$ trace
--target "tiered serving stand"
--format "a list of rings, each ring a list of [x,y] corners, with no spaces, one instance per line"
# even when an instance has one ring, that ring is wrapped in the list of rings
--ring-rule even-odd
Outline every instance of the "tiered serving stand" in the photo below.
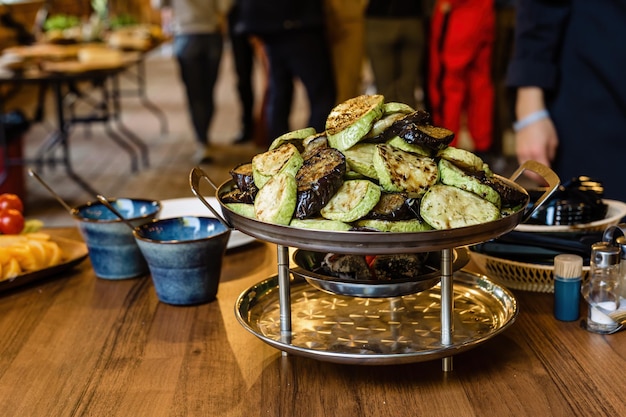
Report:
[[[559,179],[550,169],[531,160],[521,166],[510,179],[500,178],[509,185],[528,195],[515,181],[526,169],[538,173],[550,184],[540,199],[526,207],[492,222],[461,228],[413,233],[366,232],[362,231],[339,232],[303,229],[266,223],[237,214],[221,202],[220,196],[234,188],[234,181],[227,181],[216,190],[225,220],[234,228],[257,239],[278,244],[278,274],[259,283],[241,294],[235,308],[238,319],[245,328],[267,343],[283,351],[332,362],[377,365],[415,362],[441,358],[443,371],[452,371],[452,355],[473,347],[499,333],[513,322],[517,312],[517,302],[509,291],[491,282],[487,277],[453,269],[456,248],[483,242],[508,232],[527,219],[558,187]],[[438,285],[416,294],[384,298],[365,298],[326,293],[310,286],[299,276],[291,277],[289,247],[313,251],[352,254],[391,254],[441,251],[441,279]],[[460,306],[455,311],[455,299]]]

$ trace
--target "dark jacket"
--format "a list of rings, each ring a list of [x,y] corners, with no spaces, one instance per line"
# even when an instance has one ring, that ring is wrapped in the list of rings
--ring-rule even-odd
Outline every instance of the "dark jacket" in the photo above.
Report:
[[[422,0],[369,0],[366,12],[366,17],[383,18],[390,17],[394,18],[403,17],[418,17],[422,16]]]
[[[246,34],[267,35],[284,33],[286,31],[311,28],[321,28],[324,24],[324,16],[322,0],[239,0],[238,4],[240,8],[240,17],[235,26],[236,33]]]

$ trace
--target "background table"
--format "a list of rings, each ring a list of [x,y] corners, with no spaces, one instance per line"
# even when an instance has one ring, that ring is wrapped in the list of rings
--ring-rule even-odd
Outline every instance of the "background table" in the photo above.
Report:
[[[407,365],[373,366],[341,365],[290,355],[285,356],[246,331],[236,320],[233,307],[238,296],[250,286],[276,273],[276,246],[259,242],[228,251],[217,301],[200,306],[176,307],[159,303],[149,277],[120,281],[109,281],[96,278],[87,260],[74,270],[55,278],[0,294],[0,411],[1,415],[48,416],[92,415],[123,416],[352,416],[566,416],[618,416],[626,410],[626,332],[605,336],[585,332],[576,322],[563,323],[553,319],[551,294],[516,292],[521,311],[515,323],[502,334],[469,351],[455,356],[453,372],[442,372],[440,359]],[[61,236],[80,239],[76,229],[50,229]]]

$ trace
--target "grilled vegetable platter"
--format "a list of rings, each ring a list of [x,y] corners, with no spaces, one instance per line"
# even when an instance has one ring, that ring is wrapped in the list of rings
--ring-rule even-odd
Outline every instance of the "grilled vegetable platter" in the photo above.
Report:
[[[472,152],[450,146],[455,133],[443,127],[433,126],[429,114],[423,110],[415,110],[406,104],[386,101],[382,95],[363,95],[348,100],[336,106],[328,116],[324,133],[308,128],[292,131],[274,139],[268,150],[233,168],[230,180],[220,186],[217,195],[226,218],[236,228],[259,239],[289,246],[342,253],[375,253],[425,252],[480,242],[512,230],[529,209],[529,195],[520,185],[492,172],[488,165]],[[514,176],[529,168],[545,177],[550,185],[537,204],[558,186],[558,177],[540,163],[522,166]]]

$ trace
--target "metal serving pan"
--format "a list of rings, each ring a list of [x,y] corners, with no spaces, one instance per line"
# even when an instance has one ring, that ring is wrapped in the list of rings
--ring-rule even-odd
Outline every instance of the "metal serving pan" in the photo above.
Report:
[[[235,306],[236,317],[245,329],[266,343],[282,351],[319,360],[343,364],[376,365],[401,364],[438,359],[458,354],[481,344],[502,332],[513,323],[518,313],[518,304],[510,291],[493,283],[484,276],[461,270],[454,273],[454,336],[449,346],[441,343],[440,302],[441,292],[438,285],[421,293],[400,297],[367,299],[329,294],[312,287],[300,277],[295,277],[290,285],[292,318],[292,330],[288,341],[281,335],[278,278],[274,276],[254,285],[240,295]]]
[[[517,169],[510,179],[497,177],[526,195],[526,202],[520,210],[494,221],[466,227],[443,230],[436,230],[420,232],[376,232],[354,231],[330,231],[305,229],[268,223],[243,216],[232,211],[223,203],[221,197],[236,186],[233,180],[226,181],[216,190],[216,196],[220,204],[224,218],[234,228],[257,239],[285,246],[315,251],[356,254],[383,254],[429,252],[479,243],[501,235],[510,231],[523,222],[556,190],[560,183],[558,176],[549,168],[535,161],[528,161]],[[531,205],[527,191],[514,181],[526,170],[533,171],[545,179],[548,184],[543,195]]]
[[[303,278],[312,286],[327,293],[356,297],[369,298],[392,297],[414,294],[429,289],[438,284],[441,278],[440,268],[441,264],[441,252],[429,252],[422,273],[416,278],[398,278],[390,280],[364,280],[344,279],[326,275],[320,271],[322,261],[326,253],[303,250],[296,250],[292,256],[296,267],[291,269],[291,273],[295,276]],[[466,248],[453,249],[452,262],[452,270],[457,271],[464,267],[469,261],[469,254]]]

